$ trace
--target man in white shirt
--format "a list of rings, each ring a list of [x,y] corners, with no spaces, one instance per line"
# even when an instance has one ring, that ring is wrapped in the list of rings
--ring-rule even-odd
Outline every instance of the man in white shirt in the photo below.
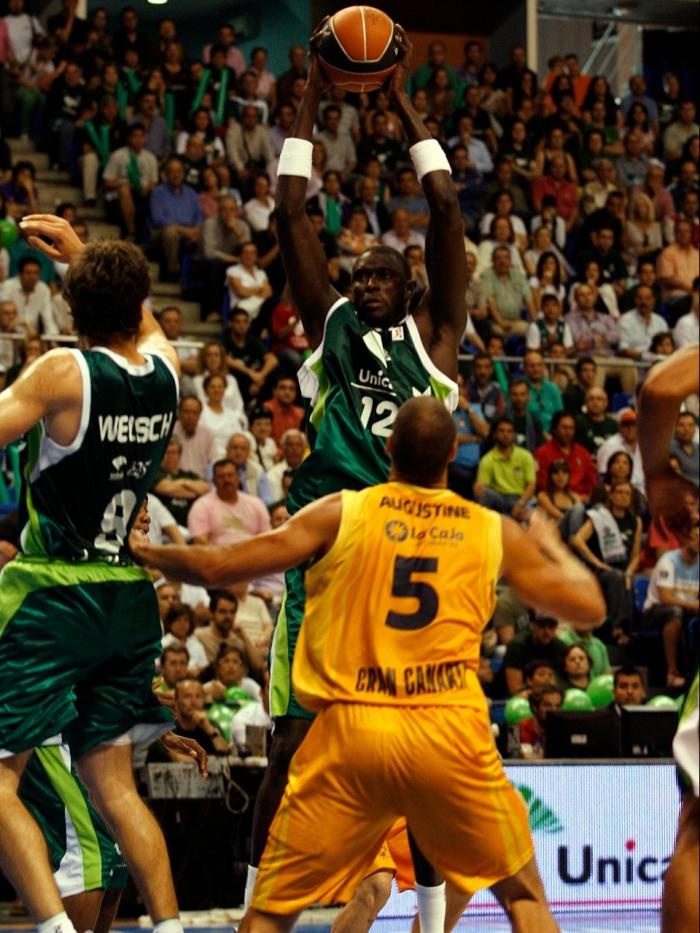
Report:
[[[631,458],[633,463],[631,481],[632,485],[643,495],[645,494],[645,484],[641,453],[637,440],[637,415],[633,409],[622,409],[618,414],[618,432],[605,440],[599,448],[597,456],[597,473],[602,476],[606,473],[609,461],[613,454],[622,451],[626,452]]]
[[[397,208],[391,217],[392,225],[381,237],[381,243],[395,249],[402,254],[408,245],[417,245],[425,249],[425,235],[410,227],[410,214],[403,208]]]
[[[308,444],[306,436],[302,431],[295,429],[289,429],[282,435],[280,443],[283,459],[272,467],[267,473],[273,503],[284,498],[284,491],[282,485],[284,475],[287,470],[295,471],[303,461]]]
[[[357,162],[357,156],[354,143],[350,134],[340,129],[341,111],[338,105],[331,103],[324,110],[322,120],[323,128],[318,134],[318,139],[322,141],[327,151],[327,157],[326,170],[334,170],[339,172],[344,179],[354,168]]]
[[[34,47],[35,40],[45,35],[44,30],[37,18],[24,12],[25,0],[8,0],[8,14],[4,18],[7,27],[14,56],[20,66],[26,65]]]
[[[19,321],[17,309],[13,301],[5,300],[0,300],[0,385],[2,384],[6,371],[16,362],[16,352],[19,341],[3,335],[26,336],[30,333],[28,326]]]
[[[648,359],[652,340],[656,334],[668,331],[668,325],[664,318],[654,312],[655,302],[654,294],[651,288],[645,285],[639,285],[635,291],[635,307],[621,316],[619,323],[619,352],[621,356],[637,360]]]
[[[679,318],[673,330],[673,335],[676,348],[681,348],[696,343],[700,342],[700,324],[699,320],[700,302],[700,296],[698,290],[700,284],[700,280],[696,278],[693,284],[693,287],[691,311]]]
[[[51,292],[48,286],[40,280],[40,263],[31,256],[25,256],[18,262],[18,276],[7,279],[0,287],[0,300],[13,302],[17,310],[21,322],[34,332],[42,332],[46,337],[58,334],[59,330],[56,324],[53,312]]]

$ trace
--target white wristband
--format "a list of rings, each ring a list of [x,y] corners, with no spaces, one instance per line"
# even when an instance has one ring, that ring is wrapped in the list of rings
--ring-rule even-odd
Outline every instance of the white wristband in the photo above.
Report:
[[[409,152],[418,177],[419,182],[428,173],[438,170],[444,170],[451,174],[451,166],[440,144],[434,139],[422,140],[410,147]]]
[[[294,137],[289,137],[284,142],[279,159],[277,173],[278,175],[290,175],[303,177],[309,180],[312,172],[312,153],[313,147],[310,141]]]

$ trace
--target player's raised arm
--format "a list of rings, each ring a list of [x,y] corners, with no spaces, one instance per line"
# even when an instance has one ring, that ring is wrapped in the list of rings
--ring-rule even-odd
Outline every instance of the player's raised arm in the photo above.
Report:
[[[411,45],[402,27],[397,26],[397,35],[402,48],[402,57],[391,79],[390,91],[409,144],[411,157],[430,207],[430,217],[426,240],[426,266],[430,286],[415,316],[422,339],[434,361],[447,374],[455,378],[457,374],[456,354],[466,325],[467,313],[464,299],[467,281],[463,226],[459,204],[448,160],[438,142],[431,137],[412,105],[407,93]]]
[[[153,546],[142,533],[132,531],[128,542],[133,556],[140,563],[158,568],[165,574],[186,582],[211,588],[218,588],[250,580],[273,573],[279,573],[313,558],[319,559],[333,544],[340,524],[342,502],[341,493],[335,493],[308,505],[293,516],[279,528],[224,548],[204,545],[176,546]]]
[[[276,195],[278,240],[292,300],[298,310],[310,344],[314,349],[321,343],[325,318],[329,309],[340,295],[329,282],[326,257],[319,239],[306,213],[306,196],[307,182],[311,174],[312,133],[324,84],[318,60],[312,47],[310,55],[308,77],[292,134],[285,142],[279,159]]]
[[[538,510],[533,513],[528,531],[509,518],[502,518],[502,536],[503,548],[502,573],[507,583],[526,604],[544,613],[573,622],[579,627],[593,629],[602,624],[606,615],[606,605],[598,582],[588,568],[575,557],[562,542],[554,524]]]

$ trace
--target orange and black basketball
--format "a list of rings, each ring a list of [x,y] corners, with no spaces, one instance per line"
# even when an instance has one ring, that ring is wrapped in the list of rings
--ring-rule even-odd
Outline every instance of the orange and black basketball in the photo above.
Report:
[[[325,75],[335,86],[354,92],[366,92],[378,89],[386,82],[399,60],[400,48],[395,35],[395,25],[391,18],[380,10],[369,6],[351,6],[338,11],[326,23],[316,48]]]

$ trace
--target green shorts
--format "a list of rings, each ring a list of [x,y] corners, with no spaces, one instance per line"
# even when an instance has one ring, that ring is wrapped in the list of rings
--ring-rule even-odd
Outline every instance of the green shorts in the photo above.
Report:
[[[302,707],[295,696],[292,685],[292,667],[295,650],[304,614],[306,594],[304,580],[307,563],[286,572],[285,577],[286,590],[275,629],[271,652],[270,675],[270,713],[271,717],[292,716],[313,721],[315,715]]]
[[[161,650],[161,632],[154,588],[148,575],[139,568],[115,566],[100,562],[76,563],[19,556],[5,566],[0,577],[0,745],[0,758],[34,748],[62,734],[74,760],[93,748],[146,725],[154,736],[172,721],[172,713],[159,705],[151,691],[154,662]]]
[[[127,885],[128,869],[117,846],[107,828],[90,803],[86,792],[71,765],[70,752],[65,744],[37,748],[25,768],[19,788],[20,797],[37,821],[45,838],[56,883],[62,898],[100,889],[122,889]]]

